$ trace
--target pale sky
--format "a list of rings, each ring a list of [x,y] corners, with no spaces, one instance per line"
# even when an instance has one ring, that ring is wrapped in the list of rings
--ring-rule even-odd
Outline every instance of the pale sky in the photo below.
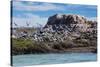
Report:
[[[13,19],[12,23],[13,27],[16,27],[15,24],[19,25],[18,26],[18,27],[25,26],[23,27],[27,26],[26,22],[27,23],[31,24],[29,25],[30,27],[35,26],[35,27],[39,25],[39,24],[43,26],[47,23],[48,17],[53,15],[56,14],[76,14],[87,17],[88,19],[92,20],[96,20],[97,16],[97,6],[93,5],[82,5],[76,4],[78,5],[74,4],[68,4],[52,3],[40,2],[24,1],[13,1],[12,4],[12,21]]]

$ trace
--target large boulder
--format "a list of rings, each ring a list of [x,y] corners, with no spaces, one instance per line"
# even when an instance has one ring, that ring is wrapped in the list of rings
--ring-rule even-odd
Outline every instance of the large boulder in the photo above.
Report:
[[[85,22],[89,21],[84,17],[79,15],[73,15],[69,14],[71,15],[63,14],[56,14],[48,18],[48,21],[44,28],[48,28],[52,27],[53,30],[55,30],[59,28],[65,29],[66,27],[66,31],[67,30],[71,32],[74,31],[81,32],[79,31],[84,32],[85,32],[89,26],[90,25]]]

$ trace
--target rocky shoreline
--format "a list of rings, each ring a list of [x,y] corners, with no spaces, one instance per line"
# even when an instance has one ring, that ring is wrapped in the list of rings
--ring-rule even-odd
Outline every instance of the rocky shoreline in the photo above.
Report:
[[[77,48],[71,48],[64,50],[51,50],[50,52],[50,50],[46,52],[44,51],[45,52],[41,51],[43,52],[39,51],[37,51],[33,52],[35,51],[31,52],[27,53],[28,52],[24,52],[18,53],[20,52],[16,53],[13,53],[12,56],[18,55],[31,54],[42,54],[55,53],[97,53],[97,49],[93,47],[79,47]]]
[[[47,24],[42,28],[38,29],[34,29],[34,31],[32,27],[32,31],[28,28],[27,32],[26,29],[26,28],[22,30],[21,28],[16,29],[16,31],[17,31],[15,36],[17,37],[12,37],[12,55],[27,54],[49,53],[59,53],[70,52],[74,52],[78,53],[77,52],[81,53],[82,52],[86,52],[97,53],[97,22],[95,21],[91,21],[82,16],[76,15],[68,15],[64,14],[60,15],[61,14],[56,14],[48,18]]]
[[[31,52],[27,53],[28,52],[24,53],[26,52],[20,53],[16,53],[14,54],[13,52],[12,56],[20,55],[31,54],[44,54],[57,53],[61,54],[62,53],[97,53],[97,49],[93,47],[92,48],[90,47],[80,47],[76,48],[71,48],[64,50],[53,50],[46,52],[36,51],[32,53],[33,52],[29,53]]]

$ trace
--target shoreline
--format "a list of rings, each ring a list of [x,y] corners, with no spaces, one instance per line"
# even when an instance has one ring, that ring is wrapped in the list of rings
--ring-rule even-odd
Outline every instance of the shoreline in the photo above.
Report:
[[[34,54],[50,54],[55,53],[59,54],[66,53],[93,53],[97,54],[97,50],[96,47],[77,47],[75,48],[70,48],[62,50],[54,50],[46,52],[42,52],[30,53],[24,53],[18,54],[18,53],[16,54],[12,54],[12,56],[21,55]]]

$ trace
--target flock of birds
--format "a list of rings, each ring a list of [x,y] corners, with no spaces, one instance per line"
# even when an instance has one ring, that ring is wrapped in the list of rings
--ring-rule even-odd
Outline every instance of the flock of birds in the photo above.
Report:
[[[27,32],[29,31],[24,31],[20,32],[17,34],[18,38],[28,39],[28,38],[38,42],[63,42],[65,39],[66,41],[66,39],[70,33],[70,31],[67,27],[66,25],[56,25],[52,26],[50,25],[46,28],[42,28],[35,31],[31,33]],[[29,26],[29,25],[28,24],[28,26]],[[19,29],[20,29],[20,28],[19,27]]]
[[[59,25],[55,24],[57,25],[48,25],[45,27],[41,27],[43,26],[39,25],[40,26],[39,29],[36,28],[36,30],[30,33],[29,31],[22,31],[17,33],[17,38],[21,38],[28,39],[29,38],[35,41],[40,42],[53,42],[57,41],[58,42],[66,40],[66,38],[70,37],[68,36],[73,36],[71,32],[74,32],[74,36],[76,32],[76,36],[78,33],[78,36],[80,36],[80,32],[79,31],[75,31],[76,27],[77,29],[77,24],[71,27],[72,26],[68,26],[64,24],[57,24]],[[29,23],[26,23],[27,27],[28,29],[30,25]],[[19,29],[21,28],[16,26],[18,26],[15,22],[14,25]]]

